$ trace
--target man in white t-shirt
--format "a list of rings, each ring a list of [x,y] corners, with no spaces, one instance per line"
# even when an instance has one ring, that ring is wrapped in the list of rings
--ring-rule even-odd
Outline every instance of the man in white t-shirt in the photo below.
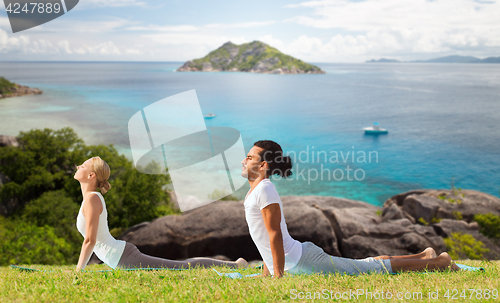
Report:
[[[289,235],[283,212],[283,205],[273,183],[269,180],[270,176],[276,174],[283,178],[291,176],[292,163],[289,156],[284,156],[280,145],[272,141],[264,140],[256,142],[242,162],[242,176],[248,179],[251,188],[244,199],[245,215],[249,228],[250,234],[264,262],[263,276],[273,275],[278,278],[283,276],[285,271],[293,274],[318,272],[323,273],[357,274],[370,272],[389,273],[408,270],[416,271],[427,269],[444,269],[449,267],[456,268],[448,254],[443,252],[439,257],[431,247],[427,248],[421,253],[408,256],[385,256],[371,257],[359,260],[330,256],[311,242],[302,243],[294,239]]]

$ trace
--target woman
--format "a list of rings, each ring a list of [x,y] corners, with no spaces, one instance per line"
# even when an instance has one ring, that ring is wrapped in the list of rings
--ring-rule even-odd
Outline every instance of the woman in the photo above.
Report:
[[[248,264],[242,257],[235,262],[229,262],[206,258],[194,258],[183,261],[177,261],[159,258],[146,255],[140,252],[135,245],[119,240],[114,239],[109,232],[107,220],[107,212],[105,202],[103,196],[111,187],[108,181],[110,174],[110,169],[107,163],[99,157],[94,157],[87,160],[81,165],[78,166],[74,178],[80,182],[83,197],[83,201],[77,219],[77,229],[85,237],[76,270],[83,270],[88,262],[93,251],[106,264],[112,268],[187,268],[197,266],[208,267],[216,265],[224,265],[235,268],[240,267],[246,267]]]
[[[311,242],[302,243],[294,239],[289,235],[283,213],[283,206],[275,187],[268,177],[275,174],[285,178],[291,175],[292,164],[289,156],[284,157],[280,145],[274,141],[257,141],[242,162],[242,176],[248,179],[251,188],[245,198],[245,215],[249,228],[250,234],[258,249],[264,262],[263,277],[273,273],[275,277],[281,277],[285,271],[292,273],[326,273],[357,274],[369,272],[391,273],[396,272],[430,270],[458,269],[447,253],[442,253],[438,257],[432,248],[428,248],[419,254],[407,256],[381,256],[359,260],[330,256]]]

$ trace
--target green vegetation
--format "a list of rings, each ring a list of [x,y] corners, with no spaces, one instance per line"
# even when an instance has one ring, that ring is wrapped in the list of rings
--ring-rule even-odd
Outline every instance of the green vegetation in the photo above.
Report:
[[[495,215],[491,213],[486,214],[478,214],[474,216],[474,220],[479,224],[480,228],[480,233],[484,235],[494,242],[496,245],[500,245],[500,216]]]
[[[422,217],[421,217],[416,221],[419,223],[425,226],[429,225],[429,223]]]
[[[274,64],[268,69],[271,70],[286,67],[290,70],[294,67],[305,72],[314,71],[318,71],[322,70],[318,67],[304,62],[291,56],[282,53],[276,49],[260,41],[252,41],[254,42],[237,45],[227,43],[215,50],[211,52],[206,56],[202,58],[193,60],[192,67],[196,67],[199,71],[203,69],[203,63],[211,63],[214,69],[219,69],[223,71],[228,71],[234,68],[240,71],[249,71],[259,62],[268,60]],[[230,49],[238,47],[238,53],[231,61],[229,48]]]
[[[103,265],[91,265],[86,269],[94,272],[74,273],[71,266],[36,266],[48,272],[22,272],[6,267],[0,267],[0,302],[182,302],[279,302],[283,301],[298,302],[335,302],[339,301],[372,302],[438,302],[447,301],[470,302],[497,301],[500,287],[500,261],[487,262],[466,260],[460,263],[472,266],[480,266],[486,268],[485,272],[462,271],[458,272],[435,272],[427,274],[413,273],[405,273],[397,275],[388,275],[376,274],[355,276],[319,275],[290,276],[277,280],[267,278],[243,279],[233,279],[218,276],[212,269],[199,269],[180,271],[127,271],[95,272],[109,268]],[[363,291],[379,297],[370,298],[370,294],[341,299],[321,298],[314,301],[306,299],[307,295],[314,296],[316,292],[322,293],[325,288],[327,295],[332,291],[334,297],[336,293]],[[243,275],[260,272],[257,268],[240,271]],[[392,299],[379,299],[382,291],[386,294],[391,293]],[[438,298],[429,299],[430,292],[438,292]],[[453,301],[452,289],[460,290]],[[216,268],[220,272],[232,272],[226,268]],[[467,291],[460,297],[462,290]],[[302,299],[297,298],[300,293]]]
[[[437,198],[441,200],[446,201],[451,204],[458,203],[456,204],[461,204],[463,201],[463,199],[458,199],[460,198],[455,199],[451,198],[447,198],[447,194],[446,193],[442,193],[438,195]],[[461,192],[461,190],[460,188],[457,192],[454,188],[453,190],[453,195],[459,195],[459,191]],[[464,196],[465,198],[465,194],[461,193],[460,196],[463,198]]]
[[[461,212],[457,211],[453,211],[453,214],[456,220],[462,220],[463,218],[463,216]]]
[[[25,264],[68,264],[67,260],[73,259],[73,249],[69,243],[63,238],[57,236],[53,227],[47,226],[39,227],[29,223],[30,222],[8,220],[0,216],[0,232],[2,236],[0,239],[0,265],[27,263]]]
[[[3,95],[10,94],[10,88],[15,87],[15,83],[13,83],[9,81],[3,77],[0,77],[0,95]]]
[[[448,252],[452,259],[456,260],[459,259],[465,259],[480,260],[484,259],[483,253],[489,253],[489,249],[484,247],[484,243],[475,239],[472,235],[459,232],[452,232],[450,237],[444,239],[445,244]]]
[[[110,183],[112,188],[105,196],[108,213],[108,224],[116,237],[127,228],[139,223],[152,220],[163,215],[179,213],[172,208],[164,186],[170,183],[169,174],[142,174],[134,168],[132,162],[122,155],[111,145],[86,146],[70,127],[59,130],[44,129],[21,132],[18,138],[20,147],[0,147],[0,173],[6,176],[4,182],[0,187],[0,209],[8,218],[0,217],[0,265],[17,263],[34,264],[73,264],[77,262],[83,238],[76,229],[76,219],[82,200],[81,192],[78,181],[73,178],[76,166],[92,156],[99,156],[107,162],[111,169]],[[158,165],[152,161],[146,169],[159,170]],[[33,252],[39,252],[37,256],[32,256]]]

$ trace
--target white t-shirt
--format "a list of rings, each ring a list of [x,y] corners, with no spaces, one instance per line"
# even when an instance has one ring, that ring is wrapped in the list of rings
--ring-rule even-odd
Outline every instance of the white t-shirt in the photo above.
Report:
[[[274,203],[278,203],[281,210],[281,230],[283,238],[284,251],[285,255],[285,271],[294,267],[300,259],[302,254],[302,247],[300,242],[294,239],[289,235],[283,212],[283,206],[279,196],[273,183],[267,178],[260,181],[250,194],[247,193],[244,204],[245,208],[245,215],[251,237],[256,245],[259,252],[270,273],[274,275],[272,254],[269,235],[267,231],[261,211],[267,206]]]

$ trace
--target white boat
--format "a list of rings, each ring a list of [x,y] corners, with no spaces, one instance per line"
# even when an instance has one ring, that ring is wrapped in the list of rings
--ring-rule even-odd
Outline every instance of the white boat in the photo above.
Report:
[[[205,114],[204,117],[206,119],[210,119],[216,117],[216,114],[212,113],[207,113],[209,114]]]
[[[388,132],[388,130],[386,129],[380,128],[379,124],[376,122],[372,125],[374,126],[363,128],[365,132],[365,134],[387,134]]]

